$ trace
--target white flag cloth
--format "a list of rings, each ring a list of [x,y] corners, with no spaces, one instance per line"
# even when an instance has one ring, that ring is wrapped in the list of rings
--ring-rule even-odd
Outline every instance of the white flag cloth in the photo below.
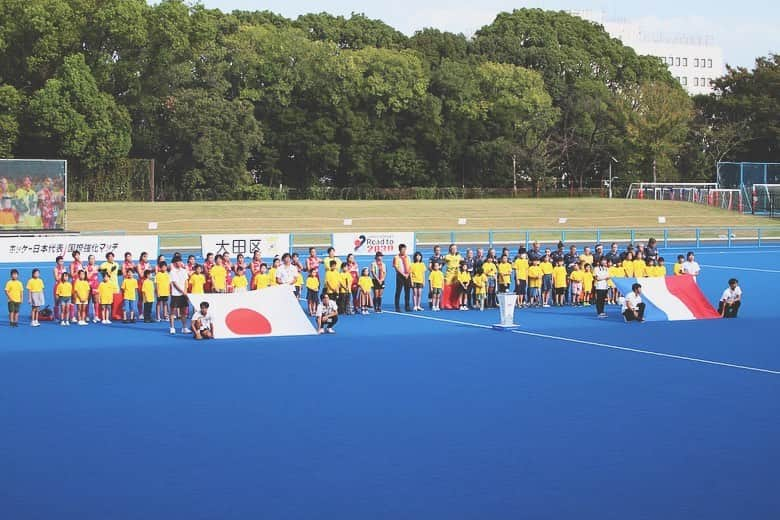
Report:
[[[208,313],[212,315],[215,339],[223,339],[266,336],[316,335],[316,331],[301,307],[290,286],[273,286],[260,290],[236,293],[188,294],[188,298],[195,309],[199,309],[200,303],[205,301],[209,303]]]

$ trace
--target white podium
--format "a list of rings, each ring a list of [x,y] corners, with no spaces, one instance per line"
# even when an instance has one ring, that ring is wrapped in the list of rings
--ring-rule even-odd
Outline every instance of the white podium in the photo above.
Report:
[[[519,325],[514,324],[514,311],[516,306],[517,296],[512,293],[501,293],[497,295],[499,305],[500,323],[492,325],[493,329],[505,331],[519,328]]]

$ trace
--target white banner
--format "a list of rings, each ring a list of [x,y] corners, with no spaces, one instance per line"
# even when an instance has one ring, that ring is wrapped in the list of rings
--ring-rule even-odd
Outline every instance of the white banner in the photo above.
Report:
[[[259,251],[261,256],[266,260],[290,251],[290,239],[289,234],[254,234],[230,235],[222,234],[220,235],[201,235],[202,256],[205,257],[210,252],[216,254],[229,253],[234,260],[239,253],[250,259],[255,251]]]
[[[373,256],[376,252],[381,252],[386,255],[391,254],[397,254],[399,244],[406,244],[408,253],[411,254],[414,250],[415,245],[413,232],[355,232],[353,233],[334,233],[332,236],[332,242],[337,256],[344,256],[350,253],[357,255]]]
[[[264,289],[239,293],[215,293],[188,295],[191,304],[198,310],[201,302],[209,302],[208,312],[212,317],[214,325],[214,334],[216,339],[228,339],[232,338],[310,335],[316,335],[316,330],[295,297],[290,286],[274,286]]]
[[[94,255],[98,261],[105,259],[105,255],[110,252],[114,253],[117,261],[121,262],[125,252],[132,252],[134,260],[138,258],[141,252],[147,252],[150,259],[155,259],[158,254],[158,237],[150,235],[43,235],[39,236],[0,236],[0,263],[53,263],[58,255],[65,257],[66,261],[70,261],[72,252],[80,251],[82,262],[86,262],[89,255]]]

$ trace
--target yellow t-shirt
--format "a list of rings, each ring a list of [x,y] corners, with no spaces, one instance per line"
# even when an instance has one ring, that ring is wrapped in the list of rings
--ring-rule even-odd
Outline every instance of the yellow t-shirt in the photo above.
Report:
[[[581,283],[582,283],[584,278],[583,275],[584,273],[581,271],[572,271],[569,277],[572,282]]]
[[[255,290],[263,289],[269,287],[271,284],[271,280],[270,273],[257,273],[253,278],[252,282]]]
[[[206,281],[205,275],[201,274],[194,273],[189,276],[190,294],[203,294]]]
[[[210,274],[212,281],[212,286],[214,290],[225,290],[227,282],[227,271],[225,267],[221,265],[216,265],[211,268]]]
[[[458,279],[459,275],[459,267],[462,260],[462,255],[458,254],[453,255],[448,253],[448,254],[444,256],[444,261],[447,268],[446,273],[448,283],[451,283]]]
[[[498,283],[504,285],[511,285],[511,275],[513,267],[509,262],[502,262],[497,265],[498,273]]]
[[[482,295],[486,294],[487,281],[487,277],[484,273],[473,276],[472,280],[474,284],[475,288],[475,293],[478,295]]]
[[[100,304],[103,305],[110,305],[113,303],[114,291],[114,287],[110,280],[109,281],[100,282],[98,289]]]
[[[106,261],[99,266],[99,270],[101,274],[101,278],[103,273],[108,272],[110,276],[109,280],[112,284],[114,286],[115,292],[119,292],[120,285],[118,279],[119,268],[119,264],[115,262],[110,263]]]
[[[681,275],[682,273],[682,264],[678,262],[673,265],[673,274],[676,275]]]
[[[4,287],[8,297],[8,301],[14,303],[21,303],[24,289],[21,281],[17,280],[9,280]]]
[[[585,265],[585,264],[589,264],[592,265],[593,263],[593,256],[592,254],[588,255],[582,254],[579,256],[579,260],[581,267]]]
[[[552,276],[553,278],[553,284],[555,288],[565,288],[567,275],[566,268],[563,266],[557,266],[553,268]]]
[[[89,283],[85,280],[77,280],[73,285],[74,297],[75,303],[88,303],[90,291],[90,287]]]
[[[542,268],[542,273],[545,275],[551,275],[553,272],[554,267],[552,263],[548,262],[541,262],[540,265],[541,270]]]
[[[155,283],[158,297],[166,297],[170,296],[171,292],[170,277],[167,272],[158,272],[155,277]]]
[[[543,272],[540,266],[533,265],[529,267],[527,275],[528,275],[528,286],[531,288],[540,288],[541,286]]]
[[[320,277],[316,276],[309,275],[306,280],[306,285],[307,289],[314,291],[318,291],[319,289],[320,283],[319,278]]]
[[[373,286],[373,279],[369,276],[361,276],[358,281],[358,285],[363,292],[368,293],[372,290]]]
[[[622,278],[626,277],[626,275],[625,271],[622,266],[613,266],[609,268],[609,274],[611,278]]]
[[[517,280],[527,280],[527,273],[529,266],[527,259],[517,258],[512,264],[515,271],[515,275]]]
[[[328,293],[338,293],[340,287],[341,281],[341,277],[339,272],[335,270],[327,270],[325,276],[325,286]]]
[[[349,272],[342,272],[338,275],[340,275],[340,279],[339,292],[342,294],[347,294],[351,292],[352,277]]]
[[[647,267],[644,260],[638,259],[633,261],[633,273],[636,278],[644,277],[648,276]]]
[[[442,271],[438,270],[434,270],[430,272],[429,277],[430,289],[442,289],[443,287],[444,277]]]
[[[665,264],[663,265],[657,265],[655,266],[656,272],[656,276],[659,277],[665,277],[667,274],[666,266]]]
[[[73,286],[71,282],[61,282],[57,285],[56,294],[59,297],[64,297],[68,298],[72,297]]]
[[[143,281],[142,286],[143,301],[146,303],[150,303],[154,301],[154,284],[151,279],[148,278]]]
[[[238,275],[233,278],[232,280],[232,284],[234,288],[235,289],[243,289],[247,288],[248,284],[248,281],[245,275],[241,274],[243,275]]]
[[[593,284],[594,277],[592,272],[585,271],[581,274],[583,274],[583,292],[592,292]]]
[[[299,288],[303,286],[304,280],[303,275],[299,272],[296,277],[294,284],[294,286],[299,287]],[[235,278],[234,280],[234,288],[235,286]]]
[[[416,262],[411,264],[410,271],[410,278],[412,283],[423,284],[425,279],[425,273],[427,269],[425,263],[421,262]]]
[[[627,261],[623,262],[623,268],[627,277],[630,278],[634,277],[634,265],[633,260],[631,261]]]
[[[495,278],[497,274],[498,270],[496,264],[492,262],[485,262],[482,267],[485,275],[489,278]]]
[[[44,289],[44,281],[40,278],[32,278],[27,281],[26,287],[29,292],[42,292]]]
[[[337,271],[341,271],[341,266],[343,262],[337,257],[332,257],[326,256],[323,260],[323,264],[327,272],[331,269],[330,264],[331,260],[336,262],[336,267]]]
[[[457,274],[457,280],[460,284],[464,285],[468,285],[471,280],[471,275],[467,272],[469,271],[459,271]]]
[[[137,280],[133,278],[124,279],[121,287],[123,294],[124,300],[136,300],[136,290],[138,286]]]
[[[268,280],[269,286],[277,285],[276,277],[276,273],[277,269],[273,267],[268,270]]]

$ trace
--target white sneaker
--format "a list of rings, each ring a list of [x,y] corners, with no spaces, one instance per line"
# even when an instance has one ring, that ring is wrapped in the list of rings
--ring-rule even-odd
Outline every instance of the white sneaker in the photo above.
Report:
[[[61,326],[66,326],[66,323],[63,319],[60,323]]]
[[[71,320],[71,322],[76,323],[78,322],[76,321],[78,321],[76,317],[72,317]]]
[[[32,321],[31,324],[32,327],[36,327],[40,326],[39,322],[36,320],[37,321]]]
[[[334,328],[332,327],[327,329],[326,329],[328,333],[333,334],[337,333],[336,332]]]
[[[542,307],[544,308],[548,308],[551,306],[548,304],[543,304]]]
[[[94,322],[92,323],[100,323],[101,320],[99,318],[95,317],[94,317],[92,321]]]
[[[112,321],[107,319],[104,323],[107,324],[111,324],[112,322]]]
[[[189,334],[193,332],[190,329],[185,327],[185,328],[182,329],[182,333],[185,334]]]
[[[76,323],[80,326],[83,326],[88,324],[85,321],[81,320],[80,320]]]

